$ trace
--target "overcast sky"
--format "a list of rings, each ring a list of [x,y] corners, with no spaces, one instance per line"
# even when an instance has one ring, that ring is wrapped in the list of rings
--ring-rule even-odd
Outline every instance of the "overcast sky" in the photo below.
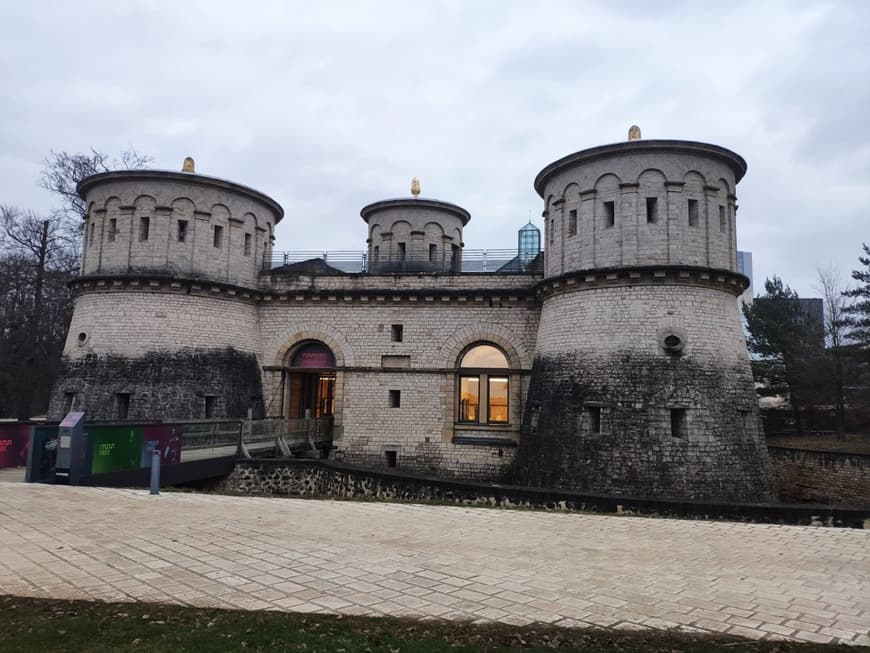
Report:
[[[530,217],[541,227],[542,202],[531,187],[535,174],[549,162],[582,148],[624,140],[631,123],[641,125],[644,137],[700,140],[729,147],[747,158],[750,171],[738,188],[738,246],[753,253],[756,291],[767,275],[778,274],[803,296],[814,296],[815,267],[835,263],[847,279],[870,231],[870,2],[621,2],[539,1],[271,2],[39,2],[0,5],[0,71],[4,90],[0,110],[0,202],[47,212],[55,200],[36,185],[40,163],[50,150],[119,152],[130,147],[152,156],[154,168],[180,169],[184,156],[194,156],[198,172],[248,184],[276,198],[287,214],[277,231],[276,249],[364,249],[366,234],[358,209],[373,200],[408,195],[412,176],[421,178],[423,195],[457,203],[472,212],[464,242],[471,249],[516,247],[516,232]]]

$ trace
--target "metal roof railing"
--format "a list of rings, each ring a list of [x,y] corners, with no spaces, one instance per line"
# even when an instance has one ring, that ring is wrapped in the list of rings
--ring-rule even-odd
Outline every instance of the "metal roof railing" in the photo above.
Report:
[[[455,256],[449,251],[435,256],[392,253],[371,256],[365,251],[273,251],[270,256],[264,257],[263,270],[268,271],[314,275],[353,274],[439,273],[443,274],[508,273],[533,274],[541,272],[543,268],[543,253],[531,254],[513,249],[484,249],[476,250],[462,249]]]

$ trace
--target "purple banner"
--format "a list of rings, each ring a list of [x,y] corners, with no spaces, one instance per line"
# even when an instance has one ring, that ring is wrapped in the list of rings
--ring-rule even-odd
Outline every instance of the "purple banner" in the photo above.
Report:
[[[161,454],[162,464],[170,464],[179,463],[181,459],[181,437],[184,426],[167,424],[143,426],[141,454],[141,467],[151,467],[151,456],[156,448]]]
[[[335,367],[335,359],[333,354],[329,348],[320,343],[311,343],[303,346],[295,352],[291,362],[291,367],[296,368],[304,368],[327,369]]]

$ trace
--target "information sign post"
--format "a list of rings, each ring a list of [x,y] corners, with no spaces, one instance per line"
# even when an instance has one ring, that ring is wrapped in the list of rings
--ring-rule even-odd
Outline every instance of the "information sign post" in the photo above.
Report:
[[[65,482],[74,485],[78,483],[81,473],[81,467],[83,462],[85,441],[83,430],[84,424],[84,412],[69,412],[59,425],[57,457],[55,477],[57,482]]]

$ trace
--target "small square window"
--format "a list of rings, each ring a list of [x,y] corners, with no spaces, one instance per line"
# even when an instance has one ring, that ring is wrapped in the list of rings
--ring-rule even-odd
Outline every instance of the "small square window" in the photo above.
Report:
[[[150,217],[140,217],[139,228],[139,241],[141,242],[148,241],[150,232]]]
[[[699,209],[698,200],[690,199],[688,201],[688,222],[689,226],[693,227],[697,227],[699,222]]]
[[[245,232],[244,237],[244,256],[250,256],[251,252],[251,245],[252,239],[251,234]]]
[[[403,324],[392,324],[391,327],[391,342],[403,342]]]
[[[117,228],[117,219],[111,218],[109,221],[109,225],[107,237],[108,242],[113,242],[116,240]]]
[[[223,227],[215,225],[213,233],[213,246],[216,248],[222,248],[223,232]]]
[[[657,210],[658,198],[654,197],[646,197],[646,220],[648,224],[652,224],[657,223],[658,219],[658,212]]]
[[[604,211],[604,224],[605,228],[611,228],[615,226],[615,201],[607,201],[603,203]]]
[[[385,452],[386,464],[388,468],[393,468],[397,467],[397,451],[393,450],[387,450]]]
[[[585,409],[587,415],[590,433],[595,434],[601,433],[601,406],[587,406]]]
[[[124,420],[128,419],[131,395],[128,393],[115,393],[115,414],[117,420]]]
[[[673,408],[670,410],[671,426],[671,436],[675,438],[686,439],[686,408]]]
[[[750,410],[746,409],[738,409],[738,418],[741,426],[744,433],[754,431],[753,424],[752,414]]]
[[[204,418],[208,419],[215,418],[216,412],[217,396],[204,396]]]
[[[389,390],[389,407],[394,408],[399,408],[401,403],[401,390]]]
[[[573,209],[569,211],[568,230],[568,236],[573,236],[577,234],[577,209]]]
[[[188,226],[188,221],[184,220],[178,220],[177,225],[177,241],[182,243],[186,241],[186,238]]]
[[[720,232],[726,232],[727,226],[726,214],[724,206],[720,205],[719,207],[719,222]]]

